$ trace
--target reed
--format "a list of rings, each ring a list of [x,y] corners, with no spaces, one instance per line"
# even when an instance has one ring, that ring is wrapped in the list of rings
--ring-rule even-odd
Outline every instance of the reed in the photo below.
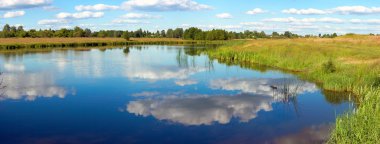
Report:
[[[132,38],[131,40],[127,41],[121,38],[0,38],[0,51],[8,51],[22,49],[33,49],[56,48],[62,48],[69,47],[73,48],[78,47],[97,47],[112,46],[135,45],[177,45],[200,44],[223,44],[225,41],[202,41],[186,40],[171,38]]]

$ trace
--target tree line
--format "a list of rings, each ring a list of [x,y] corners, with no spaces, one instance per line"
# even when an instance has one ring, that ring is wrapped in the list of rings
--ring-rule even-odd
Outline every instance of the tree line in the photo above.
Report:
[[[228,31],[220,29],[207,30],[205,31],[201,29],[194,27],[189,28],[185,29],[182,28],[170,29],[152,32],[151,31],[139,29],[134,31],[110,30],[91,31],[89,28],[83,29],[77,26],[72,29],[62,28],[57,30],[47,29],[41,30],[43,29],[35,30],[37,29],[24,30],[23,26],[10,26],[9,24],[5,24],[0,32],[0,38],[9,38],[16,37],[23,38],[27,37],[32,38],[40,38],[63,37],[99,37],[124,38],[128,40],[130,37],[139,38],[180,38],[190,40],[220,40],[243,39],[270,38],[279,38],[277,39],[286,38],[315,37],[328,38],[332,38],[337,37],[337,33],[320,35],[316,36],[312,35],[307,35],[303,36],[292,33],[289,31],[285,31],[284,33],[272,32],[271,34],[267,34],[263,31],[260,32],[256,31],[250,31],[248,30],[241,32]]]

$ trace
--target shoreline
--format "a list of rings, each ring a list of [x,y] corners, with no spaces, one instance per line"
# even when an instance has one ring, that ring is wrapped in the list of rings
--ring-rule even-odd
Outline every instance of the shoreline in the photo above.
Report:
[[[7,51],[12,51],[20,49],[39,49],[50,48],[83,47],[95,47],[114,46],[137,45],[155,45],[153,44],[162,45],[176,45],[199,44],[222,44],[227,41],[210,41],[190,40],[186,40],[170,38],[132,38],[131,40],[127,41],[121,38],[0,38],[0,51],[4,50]]]
[[[356,95],[359,102],[357,109],[337,117],[335,127],[328,143],[367,143],[378,142],[376,138],[380,137],[380,120],[379,122],[380,114],[380,87],[376,85],[380,78],[380,66],[375,65],[380,62],[380,59],[376,58],[377,48],[380,44],[375,39],[364,40],[366,39],[358,39],[342,38],[326,40],[314,39],[265,40],[248,40],[242,43],[238,43],[224,46],[215,51],[206,51],[206,54],[211,58],[223,63],[232,63],[240,65],[257,64],[291,72],[302,79],[320,84],[323,90],[338,92],[351,92]],[[339,61],[345,57],[349,57],[363,63]],[[331,60],[332,66],[325,68]],[[366,61],[375,61],[378,63],[370,63]],[[357,57],[356,53],[364,53]]]

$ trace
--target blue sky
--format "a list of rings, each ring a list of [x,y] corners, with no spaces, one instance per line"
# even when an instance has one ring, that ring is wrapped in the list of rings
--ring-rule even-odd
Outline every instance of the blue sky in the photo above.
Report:
[[[276,31],[282,32],[288,30],[296,33],[305,34],[329,33],[336,32],[342,34],[351,32],[358,33],[380,33],[380,1],[370,0],[319,0],[317,1],[305,0],[200,0],[0,0],[0,24],[23,25],[26,29],[53,28],[51,29],[70,28],[77,26],[94,30],[106,29],[125,30],[134,30],[140,28],[151,30],[156,30],[181,27],[185,28],[193,26],[205,29],[219,28],[233,31],[254,30],[269,32]]]

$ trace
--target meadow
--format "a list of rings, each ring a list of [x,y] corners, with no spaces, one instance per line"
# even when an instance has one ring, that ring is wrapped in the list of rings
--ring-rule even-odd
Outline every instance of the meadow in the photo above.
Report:
[[[338,116],[335,128],[328,143],[379,143],[380,131],[380,37],[376,36],[354,35],[349,35],[331,39],[311,38],[287,39],[264,39],[244,41],[236,41],[220,48],[217,50],[211,50],[207,52],[210,57],[221,62],[231,63],[232,62],[257,64],[269,66],[294,72],[303,79],[313,81],[321,85],[322,88],[329,91],[341,91],[352,92],[358,100],[357,109],[344,115]]]

